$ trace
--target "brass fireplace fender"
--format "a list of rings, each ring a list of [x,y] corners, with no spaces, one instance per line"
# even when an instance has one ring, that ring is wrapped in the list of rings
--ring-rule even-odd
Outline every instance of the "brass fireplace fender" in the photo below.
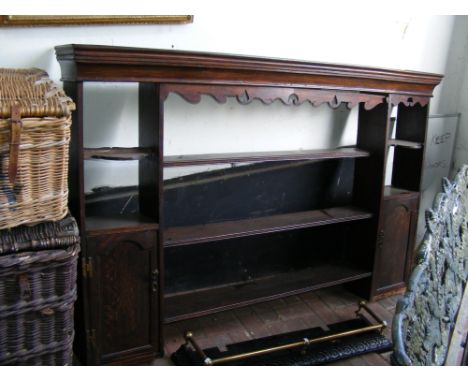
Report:
[[[302,340],[278,346],[233,355],[214,359],[207,356],[194,337],[193,333],[191,331],[187,331],[184,336],[186,342],[185,345],[193,348],[203,361],[204,365],[209,366],[219,365],[224,363],[251,358],[257,356],[269,354],[280,351],[293,349],[302,347],[305,350],[308,346],[319,343],[330,341],[349,336],[377,330],[383,331],[387,326],[387,322],[379,317],[367,306],[365,301],[361,301],[355,314],[359,317],[363,317],[361,310],[365,310],[378,323],[360,328],[324,336],[315,338],[305,338]]]

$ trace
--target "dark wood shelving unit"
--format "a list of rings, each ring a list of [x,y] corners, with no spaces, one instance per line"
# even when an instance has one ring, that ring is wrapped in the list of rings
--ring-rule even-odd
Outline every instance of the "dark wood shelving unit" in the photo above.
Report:
[[[186,293],[166,295],[164,300],[165,306],[165,313],[164,322],[169,323],[202,316],[208,314],[241,307],[285,297],[327,287],[367,278],[371,276],[371,272],[358,269],[351,266],[328,264],[324,264],[309,268],[278,274],[273,276],[256,279],[241,283],[216,287],[211,289],[190,291]]]
[[[86,45],[56,46],[65,91],[76,103],[70,147],[69,206],[81,229],[79,296],[76,305],[74,352],[83,364],[142,364],[164,354],[164,324],[344,283],[362,298],[374,299],[402,287],[410,269],[426,139],[429,98],[443,77],[437,74],[267,58],[166,50]],[[222,104],[231,96],[243,105],[258,101],[266,105],[279,101],[286,107],[329,105],[332,111],[341,105],[358,110],[356,143],[353,147],[290,151],[164,156],[164,102],[171,92],[196,105],[205,95]],[[115,147],[85,148],[83,138],[85,127],[84,113],[87,82],[138,82],[138,148]],[[85,196],[85,161],[95,159],[113,161],[138,160],[138,184],[134,194],[99,191],[98,199]],[[171,179],[170,187],[164,188],[163,171],[168,167],[220,164],[244,163],[209,173]],[[391,145],[394,153],[391,189],[384,192],[386,157]],[[395,139],[390,139],[392,107],[397,107]],[[105,201],[112,208],[101,208]],[[126,208],[131,196],[132,208]],[[135,213],[121,215],[123,210]]]
[[[198,244],[202,243],[277,232],[288,231],[345,222],[368,219],[372,217],[372,214],[361,209],[348,206],[344,207],[338,207],[320,210],[306,211],[233,221],[192,226],[168,228],[164,234],[165,239],[164,246],[168,247]]]
[[[216,164],[227,163],[258,162],[293,161],[302,160],[320,160],[333,159],[356,158],[367,157],[371,154],[368,152],[354,148],[340,148],[342,149],[324,150],[311,150],[289,151],[265,152],[207,154],[201,155],[190,155],[168,156],[164,157],[164,166],[169,167]]]

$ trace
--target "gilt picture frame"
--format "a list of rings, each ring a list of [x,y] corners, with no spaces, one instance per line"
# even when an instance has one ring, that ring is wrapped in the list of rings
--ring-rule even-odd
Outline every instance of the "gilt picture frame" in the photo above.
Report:
[[[185,24],[193,22],[193,15],[0,15],[0,27],[30,27],[53,26],[95,25],[110,25],[133,24]]]

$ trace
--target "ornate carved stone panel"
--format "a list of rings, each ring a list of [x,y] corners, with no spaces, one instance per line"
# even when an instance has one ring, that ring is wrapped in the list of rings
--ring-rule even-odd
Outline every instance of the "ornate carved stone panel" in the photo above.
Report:
[[[443,365],[468,276],[468,166],[465,165],[458,173],[453,183],[447,179],[443,179],[443,192],[437,195],[432,209],[426,212],[426,234],[418,252],[418,263],[410,278],[407,291],[397,305],[396,313],[393,324],[393,333],[394,350],[392,361],[398,365]]]

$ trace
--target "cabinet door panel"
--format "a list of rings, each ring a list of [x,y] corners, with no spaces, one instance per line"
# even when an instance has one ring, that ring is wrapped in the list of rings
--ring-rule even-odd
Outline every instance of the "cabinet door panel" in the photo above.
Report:
[[[158,341],[157,324],[158,320],[156,276],[158,272],[156,265],[156,231],[147,231],[137,233],[89,237],[87,243],[88,248],[87,255],[92,259],[93,271],[89,298],[92,318],[91,327],[95,329],[95,356],[97,363],[108,363],[120,358],[129,358],[139,353],[155,353]]]
[[[406,259],[406,255],[408,243],[408,237],[410,225],[411,213],[406,205],[401,204],[396,206],[392,204],[386,203],[384,215],[384,241],[381,253],[380,270],[380,282],[382,286],[390,286],[404,282],[404,274]]]
[[[379,294],[400,289],[404,287],[408,271],[412,258],[414,239],[414,229],[416,214],[417,195],[416,193],[409,197],[404,197],[388,199],[383,201],[382,217],[379,233],[378,247],[374,272],[374,290]]]

